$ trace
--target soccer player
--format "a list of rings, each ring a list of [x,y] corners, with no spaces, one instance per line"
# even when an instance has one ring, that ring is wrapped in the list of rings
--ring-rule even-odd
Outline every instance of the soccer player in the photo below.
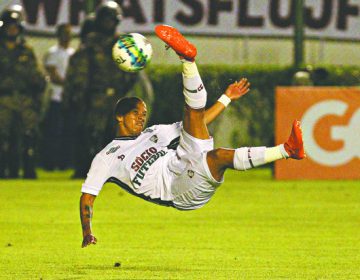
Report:
[[[245,147],[236,149],[214,148],[213,140],[208,131],[207,125],[215,119],[226,107],[231,101],[239,99],[249,91],[250,84],[245,78],[228,86],[225,92],[211,108],[205,110],[207,94],[194,61],[196,54],[196,48],[183,37],[175,28],[161,24],[155,28],[156,35],[161,39],[180,56],[183,67],[183,91],[185,98],[184,116],[182,122],[175,123],[170,125],[155,125],[144,130],[147,113],[146,105],[141,99],[134,97],[123,98],[118,101],[115,108],[115,116],[118,123],[118,136],[94,157],[89,173],[82,187],[82,195],[80,199],[80,213],[83,232],[82,248],[92,244],[96,244],[97,241],[91,230],[91,221],[93,213],[93,204],[103,185],[107,182],[115,183],[128,192],[148,201],[182,210],[193,210],[201,207],[209,201],[217,189],[223,182],[223,176],[226,169],[245,170],[277,160],[288,158],[301,159],[305,157],[301,129],[299,121],[294,121],[289,139],[283,144],[272,148],[260,147]]]

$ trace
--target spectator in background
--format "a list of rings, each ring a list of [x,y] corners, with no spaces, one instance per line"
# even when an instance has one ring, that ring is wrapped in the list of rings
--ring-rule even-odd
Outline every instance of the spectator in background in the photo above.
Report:
[[[321,67],[317,68],[313,68],[310,64],[304,69],[296,72],[293,77],[292,81],[292,85],[297,86],[321,86],[326,85],[329,75],[327,69]]]
[[[313,86],[313,82],[311,78],[311,73],[307,71],[302,70],[297,72],[296,72],[293,77],[292,81],[292,85],[295,86]]]
[[[38,68],[37,62],[32,48],[25,44],[23,34],[24,30],[22,8],[20,5],[12,5],[2,11],[0,18],[0,75],[1,79],[0,90],[0,178],[18,178],[20,167],[23,166],[23,177],[32,179],[36,178],[35,163],[35,153],[36,139],[38,131],[40,106],[42,93],[45,87],[45,81],[44,77]]]
[[[117,100],[122,97],[132,88],[136,81],[138,76],[137,74],[126,73],[120,70],[112,58],[112,48],[119,35],[116,33],[116,29],[121,20],[122,14],[120,6],[115,1],[108,1],[98,7],[95,14],[94,25],[89,24],[89,29],[82,31],[82,43],[80,47],[70,59],[65,85],[64,94],[64,101],[66,106],[68,121],[68,137],[73,137],[75,142],[74,148],[69,147],[69,149],[74,151],[74,163],[75,171],[74,178],[81,178],[85,177],[91,163],[92,158],[100,148],[102,148],[115,134],[113,114],[107,109]]]
[[[49,170],[52,170],[56,168],[65,169],[67,157],[67,150],[63,148],[64,139],[63,132],[64,119],[62,106],[63,96],[63,87],[65,80],[66,71],[70,56],[74,53],[74,49],[70,47],[71,35],[71,24],[62,24],[57,27],[56,33],[58,41],[57,45],[52,46],[47,52],[44,57],[44,65],[50,79],[49,90],[50,103],[44,121],[44,125],[43,138],[44,142],[42,146],[45,155],[44,160],[44,167]]]

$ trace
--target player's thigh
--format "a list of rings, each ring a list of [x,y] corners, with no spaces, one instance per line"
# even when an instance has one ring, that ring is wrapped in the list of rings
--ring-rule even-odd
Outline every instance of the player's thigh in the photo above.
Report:
[[[174,202],[177,208],[186,209],[195,209],[200,207],[208,202],[216,191],[217,187],[219,187],[224,180],[217,181],[212,175],[207,165],[206,158],[206,152],[194,154],[187,159],[183,172],[177,176],[172,185],[172,194],[174,198]]]
[[[210,151],[214,149],[214,142],[213,138],[204,139],[200,139],[195,137],[190,134],[184,129],[182,129],[180,135],[180,140],[179,145],[177,148],[177,153],[179,157],[186,157],[193,154],[198,153],[206,152]]]

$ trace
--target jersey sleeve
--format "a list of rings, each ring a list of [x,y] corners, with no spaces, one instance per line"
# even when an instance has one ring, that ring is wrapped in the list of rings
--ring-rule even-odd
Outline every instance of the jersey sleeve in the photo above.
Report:
[[[86,179],[82,186],[81,192],[86,193],[97,196],[101,190],[106,181],[107,181],[109,173],[109,168],[105,161],[104,161],[100,155],[97,155],[92,162],[91,166]]]
[[[181,121],[177,122],[172,124],[175,128],[180,130],[183,126],[183,122]]]
[[[181,130],[183,127],[183,125],[182,121],[181,121],[168,125],[164,125],[163,127],[163,131],[171,138],[175,138],[180,136]]]
[[[170,132],[180,133],[181,130],[183,126],[183,122],[181,121],[170,124],[164,124],[156,125],[152,127],[150,127],[150,129],[154,129],[154,128],[161,131],[165,133],[172,133]]]

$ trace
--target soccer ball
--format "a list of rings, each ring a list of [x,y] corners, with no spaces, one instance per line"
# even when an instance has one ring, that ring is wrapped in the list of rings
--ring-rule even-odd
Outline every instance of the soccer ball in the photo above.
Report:
[[[153,50],[151,45],[149,41],[142,35],[138,33],[131,33],[129,34],[125,34],[120,36],[117,41],[114,45],[112,51],[112,56],[114,60],[120,69],[127,72],[137,72],[143,69],[150,61],[152,56]]]

